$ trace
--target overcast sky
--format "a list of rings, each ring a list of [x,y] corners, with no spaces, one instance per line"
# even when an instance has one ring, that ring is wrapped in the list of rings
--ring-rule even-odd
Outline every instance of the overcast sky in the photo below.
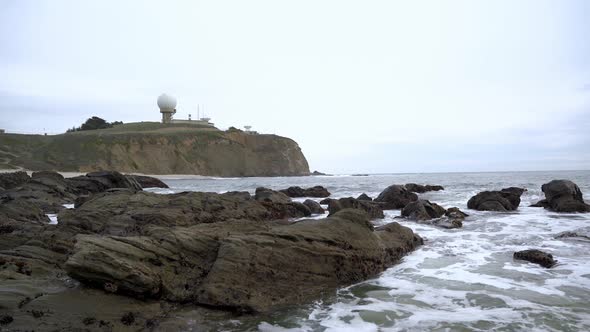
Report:
[[[196,113],[196,105],[202,103],[219,128],[251,126],[257,131],[290,137],[298,142],[313,169],[335,173],[590,169],[590,1],[495,0],[435,1],[254,1],[77,1],[48,1],[0,0],[0,128],[19,132],[60,133],[94,115],[113,121],[160,121],[160,114],[154,101],[164,91],[178,98],[178,119]]]

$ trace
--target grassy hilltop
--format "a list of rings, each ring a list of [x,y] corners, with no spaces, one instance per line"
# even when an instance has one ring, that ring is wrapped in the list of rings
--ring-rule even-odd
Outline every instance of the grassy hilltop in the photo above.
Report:
[[[250,135],[238,130],[222,131],[215,128],[200,125],[180,124],[163,124],[155,122],[143,122],[117,125],[112,128],[86,131],[80,131],[48,136],[38,135],[0,134],[0,168],[24,168],[32,170],[49,170],[83,172],[105,169],[152,174],[195,174],[213,176],[267,176],[300,175],[309,174],[308,164],[297,143],[288,138],[272,135]]]

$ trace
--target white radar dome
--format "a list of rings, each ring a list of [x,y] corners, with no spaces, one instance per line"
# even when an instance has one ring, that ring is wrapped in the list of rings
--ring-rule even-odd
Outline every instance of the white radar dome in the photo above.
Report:
[[[175,108],[177,104],[176,98],[166,94],[163,94],[158,97],[157,102],[159,108],[164,109],[175,109]]]

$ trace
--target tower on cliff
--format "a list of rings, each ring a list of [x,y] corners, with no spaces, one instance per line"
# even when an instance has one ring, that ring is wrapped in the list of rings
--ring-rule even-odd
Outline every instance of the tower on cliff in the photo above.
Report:
[[[175,98],[171,96],[166,94],[161,94],[157,100],[157,104],[162,114],[162,123],[172,123],[173,116],[176,112],[176,108],[177,102]]]

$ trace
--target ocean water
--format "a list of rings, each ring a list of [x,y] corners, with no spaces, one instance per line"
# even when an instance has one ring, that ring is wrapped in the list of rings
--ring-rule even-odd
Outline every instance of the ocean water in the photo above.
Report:
[[[328,188],[334,198],[357,196],[364,192],[373,198],[390,184],[420,183],[444,185],[445,191],[427,193],[418,195],[448,208],[455,206],[470,214],[461,229],[448,230],[401,219],[394,220],[412,229],[426,240],[424,246],[406,256],[401,262],[372,279],[330,292],[315,302],[266,314],[239,316],[234,319],[212,323],[216,330],[237,331],[524,331],[590,331],[590,242],[579,239],[555,239],[556,235],[567,230],[590,234],[590,214],[560,214],[528,206],[544,198],[540,185],[554,179],[570,179],[579,185],[587,200],[590,196],[590,171],[550,172],[450,173],[442,174],[402,174],[359,176],[204,179],[164,179],[172,188],[151,190],[163,194],[182,191],[222,192],[238,190],[253,192],[259,186],[280,189],[295,185],[304,187],[322,185]],[[519,210],[509,213],[469,211],[466,206],[468,199],[480,191],[505,188],[511,186],[526,187]],[[558,266],[548,269],[527,262],[513,260],[513,252],[531,248],[541,249],[550,253],[559,261]],[[374,223],[384,225],[400,214],[400,210],[386,211],[386,218]]]

